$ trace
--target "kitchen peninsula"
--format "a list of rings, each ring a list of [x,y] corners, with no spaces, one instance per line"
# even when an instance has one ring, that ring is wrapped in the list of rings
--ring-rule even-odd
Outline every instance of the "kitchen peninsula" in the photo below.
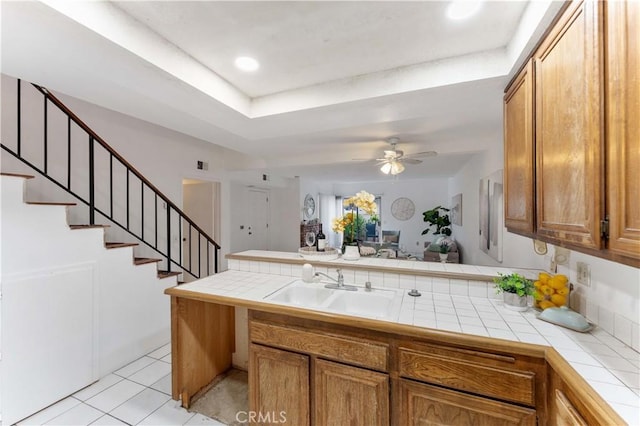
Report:
[[[608,358],[628,363],[630,349],[597,327],[591,334],[576,333],[536,319],[534,310],[522,313],[507,310],[493,295],[491,278],[511,269],[387,259],[336,260],[313,263],[316,271],[335,276],[335,268],[341,268],[346,282],[362,287],[367,280],[377,289],[393,289],[402,297],[398,318],[379,318],[297,306],[265,298],[302,276],[303,259],[292,253],[250,251],[229,255],[229,271],[166,290],[171,297],[173,366],[172,395],[186,406],[217,376],[231,367],[232,353],[241,345],[249,345],[249,386],[251,410],[262,412],[286,412],[290,424],[324,424],[336,421],[337,416],[346,423],[351,415],[368,424],[410,424],[422,420],[445,423],[454,418],[478,423],[525,424],[558,424],[565,420],[577,424],[638,424],[638,395],[616,376],[616,369],[604,364],[594,347],[608,347]],[[234,320],[235,308],[248,308],[248,342],[242,342]],[[413,287],[423,292],[417,299],[406,294]],[[517,271],[532,276],[537,271]]]

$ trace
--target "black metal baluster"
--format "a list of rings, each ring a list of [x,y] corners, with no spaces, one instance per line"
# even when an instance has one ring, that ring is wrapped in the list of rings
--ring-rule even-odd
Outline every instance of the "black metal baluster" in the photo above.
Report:
[[[183,263],[182,255],[183,257],[182,249],[183,251],[182,236],[182,232],[183,224],[182,226],[183,219],[182,215],[179,215],[178,222],[178,227],[179,239],[178,237],[179,244],[178,246],[179,256],[181,267]]]
[[[71,117],[67,115],[67,125],[68,129],[67,134],[67,148],[68,152],[67,165],[67,189],[71,190]]]
[[[113,207],[113,158],[113,154],[110,154],[110,169],[109,173],[110,179],[109,185],[110,183],[110,217],[112,220],[114,216]]]
[[[189,234],[188,238],[189,248],[189,270],[191,273],[192,269],[192,226],[190,222],[189,223]]]
[[[19,158],[21,155],[21,79],[18,79],[17,82],[17,154]]]
[[[44,159],[43,157],[44,165],[44,173],[47,174],[48,162],[48,118],[47,97],[45,94],[44,99],[44,140],[43,138],[44,144]]]
[[[169,203],[167,203],[167,271],[170,272],[171,270],[171,234],[170,213],[171,207]]]
[[[218,251],[216,248],[214,251],[214,273],[218,273]]]
[[[198,277],[201,277],[202,272],[201,269],[201,239],[202,237],[200,232],[198,232]]]
[[[154,210],[155,208],[154,215],[154,248],[157,249],[158,231],[158,195],[159,194],[155,193],[155,197]]]
[[[207,276],[210,275],[210,244],[208,240],[207,243],[206,247],[207,265]]]
[[[141,238],[144,242],[144,182],[145,181],[141,180]]]
[[[89,219],[90,225],[95,225],[95,181],[94,158],[94,140],[93,136],[90,136],[89,141],[89,206],[90,210],[89,215]]]
[[[129,200],[130,196],[129,191],[129,172],[130,172],[129,168],[125,166],[126,168],[126,228],[128,232],[130,229],[130,224],[129,217],[130,213],[129,204]]]

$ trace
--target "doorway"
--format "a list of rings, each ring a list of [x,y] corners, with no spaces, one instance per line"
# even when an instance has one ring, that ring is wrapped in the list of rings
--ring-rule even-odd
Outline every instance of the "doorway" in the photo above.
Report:
[[[190,218],[206,233],[218,243],[220,230],[220,186],[219,182],[204,181],[193,179],[183,179],[183,211]],[[207,255],[206,250],[200,250],[200,259],[198,259],[199,248],[198,244],[197,231],[190,229],[189,223],[182,223],[182,260],[188,268],[202,276],[206,275]],[[185,282],[192,281],[196,278],[185,272],[181,280]],[[210,271],[214,271],[213,264],[214,254],[210,251],[209,256]]]
[[[269,194],[267,190],[253,188],[249,188],[248,193],[248,222],[247,227],[248,249],[261,250],[268,250],[269,232],[268,226],[269,218]]]

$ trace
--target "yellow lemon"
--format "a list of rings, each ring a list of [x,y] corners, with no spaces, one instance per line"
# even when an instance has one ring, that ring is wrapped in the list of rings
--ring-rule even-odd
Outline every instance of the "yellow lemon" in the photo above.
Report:
[[[551,302],[552,302],[557,306],[564,306],[566,302],[566,297],[562,295],[559,294],[555,294],[551,296]]]
[[[557,277],[553,277],[549,279],[547,283],[548,286],[554,288],[552,289],[558,290],[565,287],[566,281],[564,282],[560,280],[557,279]]]
[[[566,275],[562,274],[558,274],[554,276],[555,279],[561,282],[566,283],[568,282],[568,279]]]
[[[547,284],[546,283],[551,276],[548,274],[544,272],[540,272],[539,275],[539,282],[540,280],[543,284]]]
[[[537,291],[535,291],[533,296],[536,301],[539,301],[544,300],[544,295]]]
[[[555,293],[555,290],[551,287],[547,285],[543,285],[540,289],[541,292],[545,295],[551,295]]]
[[[544,301],[542,301],[539,303],[539,307],[544,310],[550,307],[556,307],[554,303],[550,301],[546,300]]]
[[[557,294],[565,296],[568,294],[569,294],[569,288],[565,286],[565,287],[562,288],[557,290]]]
[[[539,281],[534,281],[534,287],[538,289],[539,288],[544,284],[542,282],[538,280]]]

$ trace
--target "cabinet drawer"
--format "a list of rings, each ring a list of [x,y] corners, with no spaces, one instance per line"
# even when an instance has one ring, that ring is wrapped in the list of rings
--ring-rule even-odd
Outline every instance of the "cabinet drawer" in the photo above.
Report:
[[[309,331],[297,328],[292,328],[252,321],[250,327],[250,340],[255,343],[284,348],[303,353],[324,357],[346,363],[365,367],[381,371],[388,371],[388,344],[373,342],[350,337],[338,336],[325,333]]]
[[[400,348],[400,372],[401,376],[465,391],[531,406],[535,406],[535,372],[518,371],[491,365],[485,365],[452,356],[445,356],[420,352],[405,348]]]

